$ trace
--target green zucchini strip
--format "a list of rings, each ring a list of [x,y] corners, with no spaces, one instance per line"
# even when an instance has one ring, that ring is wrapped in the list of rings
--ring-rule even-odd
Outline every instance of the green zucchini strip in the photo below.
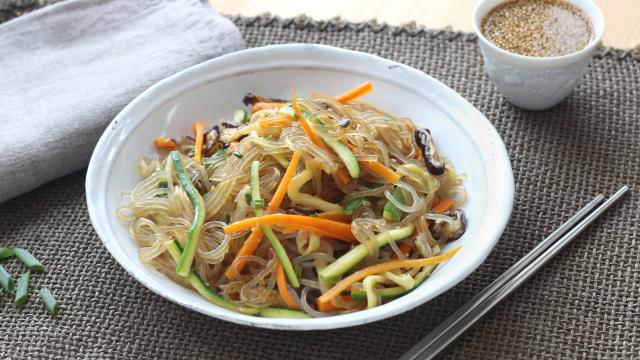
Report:
[[[352,151],[343,143],[339,139],[334,141],[328,141],[327,143],[334,151],[342,161],[347,169],[351,177],[355,179],[359,178],[360,173],[360,169],[358,161]]]
[[[187,238],[183,251],[177,264],[176,270],[177,274],[183,277],[189,276],[192,263],[196,253],[204,220],[205,212],[203,199],[191,181],[180,154],[176,151],[172,151],[169,155],[172,161],[180,184],[187,194],[194,209],[194,219],[188,231]]]
[[[365,198],[355,198],[350,200],[344,205],[343,210],[346,215],[352,215],[355,211],[363,206],[363,202]]]
[[[428,278],[438,265],[433,265],[425,266],[414,278],[415,282],[414,286],[410,289],[406,289],[400,286],[380,289],[379,292],[383,300],[395,298],[405,294],[416,289],[420,285]],[[360,289],[352,288],[351,292],[351,296],[352,300],[359,300],[366,301],[367,297],[366,292]],[[433,248],[434,251],[433,256],[439,255],[440,251],[438,246]]]
[[[10,294],[14,292],[14,281],[13,279],[7,271],[0,264],[0,284],[6,293],[10,293]]]
[[[304,312],[293,310],[281,308],[268,307],[264,307],[259,309],[258,315],[262,317],[275,318],[297,318],[302,319],[307,318],[311,318],[311,316]]]
[[[355,247],[332,263],[318,272],[320,278],[330,284],[337,282],[341,276],[363,260],[368,254],[367,247],[363,244],[355,246]],[[405,238],[411,235],[414,229],[414,225],[412,224],[404,227],[383,232],[375,236],[374,240],[379,248],[393,241],[397,241]]]
[[[52,317],[56,315],[59,308],[59,304],[49,289],[45,287],[43,287],[40,291],[40,298],[47,308]]]
[[[261,229],[282,265],[289,283],[292,287],[297,288],[300,286],[298,279],[291,262],[285,250],[277,236],[273,232],[270,226],[266,225],[261,225]],[[264,201],[261,197],[259,185],[259,161],[253,161],[251,167],[251,177],[250,182],[252,202],[252,206],[256,216],[263,216]]]
[[[19,278],[15,295],[15,305],[19,307],[19,306],[23,305],[27,298],[31,272],[28,271]]]
[[[257,309],[245,308],[235,304],[221,296],[207,286],[204,281],[200,278],[198,274],[191,270],[186,278],[187,282],[202,296],[211,303],[226,308],[230,310],[237,311],[249,314],[253,314],[257,313]],[[165,246],[176,263],[180,260],[182,251],[177,241],[176,240],[166,241]]]
[[[44,272],[44,267],[30,252],[25,249],[19,248],[13,248],[13,251],[16,257],[18,257],[31,271],[38,272]]]
[[[383,211],[383,218],[388,221],[393,222],[398,222],[401,218],[403,212],[394,205],[390,201],[385,204]],[[401,188],[396,187],[392,196],[401,203],[405,205],[405,199]]]

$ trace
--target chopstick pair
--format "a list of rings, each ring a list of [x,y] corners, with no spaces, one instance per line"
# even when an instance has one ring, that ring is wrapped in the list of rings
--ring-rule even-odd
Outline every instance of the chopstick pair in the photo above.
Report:
[[[498,303],[513,292],[567,245],[627,192],[629,188],[625,185],[605,201],[604,195],[599,195],[573,216],[487,287],[466,303],[401,357],[400,360],[431,359],[452,342]]]

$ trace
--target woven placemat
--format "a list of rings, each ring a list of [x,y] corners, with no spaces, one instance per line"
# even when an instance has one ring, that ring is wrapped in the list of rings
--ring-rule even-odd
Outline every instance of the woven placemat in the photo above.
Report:
[[[21,246],[31,249],[45,264],[48,272],[34,277],[33,289],[49,285],[63,306],[55,320],[48,316],[32,290],[27,306],[17,312],[8,296],[0,298],[0,358],[84,358],[355,359],[395,359],[464,302],[483,288],[598,192],[611,193],[624,183],[631,185],[631,194],[606,214],[524,286],[482,320],[444,354],[444,358],[631,358],[640,356],[640,242],[638,238],[640,218],[639,186],[640,162],[640,60],[636,54],[615,50],[600,50],[589,71],[570,97],[552,110],[537,113],[519,110],[504,100],[482,70],[481,58],[472,35],[444,31],[436,32],[413,27],[393,27],[371,23],[353,24],[340,21],[318,22],[303,18],[288,21],[270,17],[234,18],[249,46],[294,42],[315,42],[369,52],[422,69],[462,94],[489,118],[505,141],[512,161],[517,191],[512,218],[501,240],[484,264],[468,279],[433,301],[397,317],[364,326],[325,332],[292,332],[263,330],[240,326],[199,315],[154,295],[135,281],[112,259],[93,230],[86,211],[83,173],[72,174],[0,206],[0,246]],[[17,277],[21,268],[14,260],[4,265]],[[6,6],[1,15],[5,20],[17,12]],[[43,4],[39,1],[22,1],[34,7]]]

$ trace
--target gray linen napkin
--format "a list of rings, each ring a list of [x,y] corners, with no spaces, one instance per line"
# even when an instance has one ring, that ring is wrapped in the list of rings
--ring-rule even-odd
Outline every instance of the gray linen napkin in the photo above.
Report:
[[[81,169],[87,165],[92,151],[105,127],[120,110],[137,95],[157,81],[175,72],[213,57],[243,48],[244,43],[237,29],[231,22],[215,12],[208,4],[195,0],[70,0],[50,6],[0,25],[0,202],[28,191],[58,177]]]

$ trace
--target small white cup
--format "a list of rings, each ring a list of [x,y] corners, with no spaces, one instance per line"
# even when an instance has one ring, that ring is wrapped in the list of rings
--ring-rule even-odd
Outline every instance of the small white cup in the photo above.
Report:
[[[578,6],[591,22],[593,29],[593,37],[587,46],[580,50],[573,53],[561,56],[545,57],[534,57],[517,54],[501,49],[486,38],[481,32],[481,23],[484,16],[497,5],[508,0],[483,0],[478,3],[473,16],[473,25],[483,57],[485,69],[507,100],[519,107],[531,110],[542,110],[552,107],[568,96],[578,81],[586,71],[590,60],[604,32],[604,17],[596,5],[590,0],[563,0]]]

